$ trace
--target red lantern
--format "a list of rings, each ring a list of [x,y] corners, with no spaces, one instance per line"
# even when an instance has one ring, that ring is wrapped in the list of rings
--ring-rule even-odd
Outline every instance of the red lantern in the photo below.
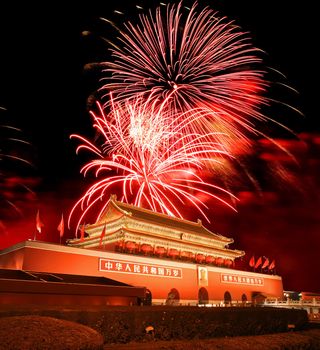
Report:
[[[230,259],[226,259],[225,262],[225,266],[229,267],[229,268],[233,265],[233,261]]]
[[[126,243],[126,247],[129,251],[133,251],[136,247],[136,243],[130,241]]]
[[[179,251],[176,249],[173,248],[169,249],[168,255],[172,257],[175,257],[179,255]]]
[[[232,267],[234,262],[232,261],[234,260],[228,259],[228,265],[226,266],[231,267]]]
[[[142,246],[141,244],[140,250],[144,253],[146,254],[152,251],[153,249],[153,247],[149,244],[143,244]]]
[[[208,255],[207,255],[205,259],[205,262],[209,264],[213,262],[214,260],[214,258],[212,256]]]
[[[220,257],[216,259],[216,263],[219,267],[220,266],[224,263],[224,259]]]
[[[161,255],[165,254],[166,253],[166,249],[165,248],[160,246],[161,247],[157,247],[156,250],[156,254]]]
[[[196,256],[195,253],[190,253],[189,256],[190,259],[193,260],[194,260]]]
[[[203,262],[205,260],[205,256],[202,254],[197,254],[196,259],[197,262]]]
[[[115,250],[117,251],[121,251],[122,249],[125,245],[124,241],[117,241],[115,244]]]
[[[190,258],[191,253],[186,251],[182,251],[180,254],[181,257],[184,258]]]

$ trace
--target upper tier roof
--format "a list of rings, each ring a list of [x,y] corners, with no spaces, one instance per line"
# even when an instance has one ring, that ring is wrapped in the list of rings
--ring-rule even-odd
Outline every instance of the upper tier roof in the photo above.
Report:
[[[234,239],[225,237],[219,234],[216,234],[210,231],[203,226],[201,220],[195,222],[155,212],[151,210],[146,209],[122,202],[117,200],[115,195],[111,195],[109,204],[105,212],[101,217],[99,221],[100,225],[103,221],[104,223],[104,218],[107,216],[111,206],[116,210],[120,211],[124,215],[129,217],[135,220],[141,221],[160,226],[164,226],[173,229],[200,235],[208,238],[212,238],[228,243],[232,243]]]

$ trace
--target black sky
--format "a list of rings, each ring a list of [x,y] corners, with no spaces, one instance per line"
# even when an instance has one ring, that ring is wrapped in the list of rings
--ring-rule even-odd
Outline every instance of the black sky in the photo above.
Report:
[[[38,4],[27,2],[8,4],[0,13],[0,105],[5,107],[12,123],[22,128],[27,139],[32,142],[37,176],[42,179],[38,191],[43,193],[50,192],[50,198],[66,197],[65,182],[69,185],[70,196],[77,196],[78,189],[84,190],[84,185],[77,187],[82,180],[79,170],[83,162],[75,153],[75,144],[68,138],[73,133],[92,135],[91,123],[86,106],[88,96],[100,86],[99,75],[85,70],[84,66],[89,63],[102,61],[108,58],[108,45],[100,38],[115,34],[98,17],[108,18],[119,24],[138,13],[135,3],[147,8],[159,3],[152,1],[111,1],[106,0],[68,5],[57,2],[45,2]],[[265,51],[267,64],[286,75],[288,84],[300,93],[288,96],[288,102],[303,112],[304,117],[298,117],[295,113],[287,123],[298,133],[305,132],[319,135],[318,118],[318,96],[319,66],[316,52],[318,39],[315,3],[310,1],[296,2],[274,0],[264,1],[245,0],[241,1],[218,0],[214,1],[199,1],[200,6],[207,5],[233,20],[245,31],[250,32],[254,45]],[[296,261],[304,261],[304,269],[317,263],[317,252],[313,245],[319,246],[319,233],[318,197],[309,198],[303,204],[308,210],[299,209],[296,196],[287,196],[287,191],[281,191],[283,197],[276,202],[269,201],[267,205],[255,202],[244,203],[236,216],[218,212],[215,217],[215,226],[221,233],[235,238],[235,248],[244,249],[251,255],[269,254],[262,249],[267,245],[271,254],[280,261],[283,256],[283,274],[287,274],[287,288],[316,289],[320,291],[320,282],[315,282],[311,273],[300,282],[296,277]],[[303,239],[308,233],[303,230],[309,223],[311,232],[309,238]],[[302,171],[305,180],[307,166]],[[125,15],[117,14],[114,10],[120,10]],[[290,260],[292,268],[284,265]],[[73,179],[73,191],[69,181]],[[314,152],[311,158],[318,158]],[[316,178],[318,173],[309,175]],[[298,272],[303,275],[303,268]]]

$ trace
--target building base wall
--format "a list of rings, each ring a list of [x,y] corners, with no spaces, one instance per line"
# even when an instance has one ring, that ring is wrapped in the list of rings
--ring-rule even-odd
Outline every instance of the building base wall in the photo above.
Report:
[[[137,305],[137,298],[132,297],[110,296],[92,296],[88,295],[82,296],[76,295],[54,294],[42,294],[41,292],[35,293],[26,293],[22,291],[21,293],[0,293],[0,305],[13,305],[15,306],[20,305],[24,306],[29,305],[62,306],[70,306],[74,305],[81,306],[105,306],[109,305],[124,306],[128,306]]]
[[[26,241],[0,252],[0,268],[20,268],[27,271],[35,271],[96,276],[102,276],[135,286],[145,286],[149,292],[149,299],[161,304],[190,304],[196,301],[201,304],[214,303],[221,301],[242,303],[252,301],[255,295],[263,295],[267,297],[282,298],[283,294],[282,280],[280,276],[270,275],[184,262],[177,260],[173,260],[131,255],[105,251],[84,249],[35,241]]]

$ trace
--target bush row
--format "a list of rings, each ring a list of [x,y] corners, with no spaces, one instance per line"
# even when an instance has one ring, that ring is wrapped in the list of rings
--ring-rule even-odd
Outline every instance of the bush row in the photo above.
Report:
[[[32,313],[77,322],[93,328],[103,335],[105,343],[127,343],[131,341],[143,341],[152,339],[165,340],[192,339],[201,339],[217,337],[230,337],[246,335],[256,335],[283,332],[290,330],[301,330],[306,328],[308,324],[308,318],[306,310],[264,307],[236,308],[237,307],[214,308],[156,306],[144,307],[114,307],[92,310],[62,310],[57,309],[47,310],[43,309],[7,311],[0,311],[0,316],[12,316]]]

